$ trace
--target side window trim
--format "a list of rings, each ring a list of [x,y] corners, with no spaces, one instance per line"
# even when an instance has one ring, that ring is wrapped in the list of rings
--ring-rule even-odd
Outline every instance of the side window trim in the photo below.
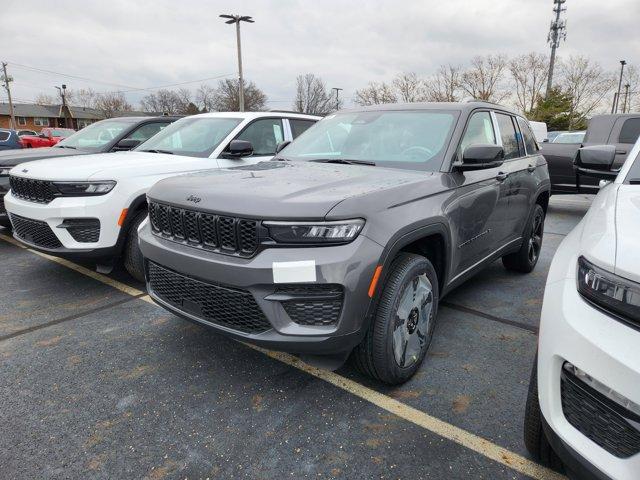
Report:
[[[283,130],[284,140],[287,141],[292,141],[293,137],[293,135],[290,123],[289,118],[283,118]]]

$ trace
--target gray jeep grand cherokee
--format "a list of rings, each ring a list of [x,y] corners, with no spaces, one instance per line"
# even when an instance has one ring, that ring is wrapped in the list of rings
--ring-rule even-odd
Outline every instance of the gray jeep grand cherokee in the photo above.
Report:
[[[149,220],[140,230],[140,246],[145,259],[148,290],[153,299],[168,310],[242,340],[269,348],[297,353],[304,359],[335,369],[351,355],[357,367],[370,376],[390,384],[405,382],[415,373],[424,358],[434,331],[439,300],[450,290],[499,257],[508,269],[530,273],[539,258],[550,185],[547,167],[525,118],[489,102],[389,105],[343,111],[326,117],[277,154],[275,160],[226,170],[204,172],[162,180],[148,192]]]

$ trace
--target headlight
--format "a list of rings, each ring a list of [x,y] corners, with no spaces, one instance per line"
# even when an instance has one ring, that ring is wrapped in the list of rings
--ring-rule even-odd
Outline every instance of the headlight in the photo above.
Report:
[[[640,324],[640,284],[631,281],[601,269],[588,262],[583,256],[578,259],[578,290],[584,297],[600,307],[623,320]]]
[[[115,187],[116,183],[115,181],[101,181],[99,182],[54,182],[54,184],[62,196],[67,196],[71,197],[78,196],[90,196],[103,195],[111,191]]]
[[[355,219],[351,220],[346,220],[327,222],[264,222],[264,225],[268,227],[271,238],[279,243],[297,244],[330,243],[342,243],[349,242],[355,239],[364,225],[364,220],[360,219]]]
[[[0,167],[0,176],[8,176],[10,171],[13,167],[14,166],[6,166],[4,167]]]

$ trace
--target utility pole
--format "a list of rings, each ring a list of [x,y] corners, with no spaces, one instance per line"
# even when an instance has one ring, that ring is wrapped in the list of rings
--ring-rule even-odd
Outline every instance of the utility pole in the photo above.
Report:
[[[619,83],[617,91],[617,95],[615,99],[614,110],[613,114],[618,112],[618,108],[621,92],[622,84],[624,69],[626,62],[625,60],[620,60],[621,68],[620,72]]]
[[[566,40],[566,20],[561,20],[561,13],[567,10],[563,5],[567,0],[554,0],[554,6],[553,11],[555,14],[555,19],[551,22],[549,31],[547,41],[551,46],[551,51],[548,75],[546,91],[545,96],[549,96],[552,86],[556,54],[556,51],[559,46],[561,40]]]
[[[230,19],[225,22],[227,24],[236,24],[237,46],[238,63],[239,85],[239,111],[244,113],[244,86],[242,68],[241,42],[240,27],[240,22],[255,23],[251,16],[229,15],[223,14],[218,17]]]
[[[55,88],[59,90],[62,101],[62,108],[64,111],[65,124],[65,128],[73,128],[73,121],[70,115],[70,111],[67,105],[66,100],[66,90],[67,86],[64,84],[62,84],[61,87],[55,86]]]
[[[628,83],[624,85],[625,89],[624,98],[623,104],[622,113],[627,113],[627,111],[629,92],[630,84]]]
[[[7,70],[7,63],[2,61],[3,75],[2,79],[4,82],[4,87],[7,92],[9,106],[10,116],[10,129],[16,129],[17,127],[14,111],[11,93],[10,87],[10,83],[14,79],[8,75]]]
[[[339,92],[344,89],[342,88],[333,87],[332,90],[336,92],[336,111],[339,110]]]

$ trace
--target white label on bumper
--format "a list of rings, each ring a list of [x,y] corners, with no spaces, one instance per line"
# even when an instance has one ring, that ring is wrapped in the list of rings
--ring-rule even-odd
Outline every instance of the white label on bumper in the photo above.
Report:
[[[316,282],[316,275],[315,260],[308,260],[306,261],[280,262],[273,262],[272,267],[274,283],[288,283],[311,282]]]

